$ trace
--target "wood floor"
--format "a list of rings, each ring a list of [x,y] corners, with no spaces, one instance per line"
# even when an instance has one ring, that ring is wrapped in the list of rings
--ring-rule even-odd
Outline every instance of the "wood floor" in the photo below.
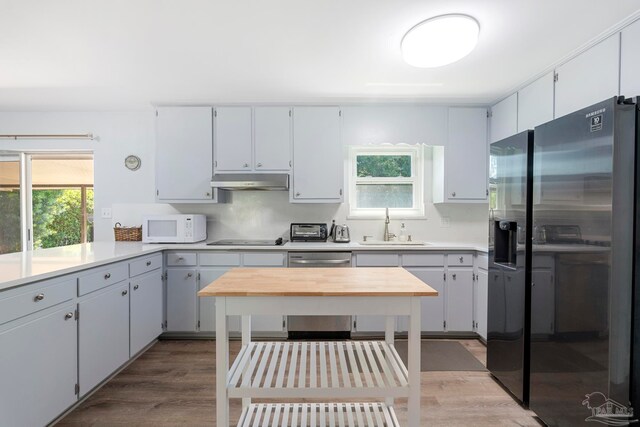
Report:
[[[188,341],[160,341],[93,395],[59,422],[56,426],[215,426],[215,343],[211,341],[194,340]],[[531,412],[522,408],[485,372],[457,372],[421,372],[422,398],[421,426],[540,426]],[[458,340],[484,364],[486,359],[486,348],[476,340]],[[395,407],[401,425],[406,425],[406,400],[399,399]],[[240,400],[234,399],[231,404],[231,420],[236,421],[240,414]],[[233,358],[239,349],[239,341],[231,342],[230,349]]]

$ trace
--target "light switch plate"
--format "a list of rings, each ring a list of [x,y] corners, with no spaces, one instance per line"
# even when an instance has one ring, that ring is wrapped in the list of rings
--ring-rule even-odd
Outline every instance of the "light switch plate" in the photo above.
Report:
[[[101,211],[101,217],[104,218],[111,218],[112,216],[112,209],[110,208],[102,208]]]

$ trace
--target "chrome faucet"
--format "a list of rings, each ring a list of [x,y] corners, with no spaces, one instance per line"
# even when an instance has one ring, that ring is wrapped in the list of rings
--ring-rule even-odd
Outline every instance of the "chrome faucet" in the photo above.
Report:
[[[390,238],[394,238],[397,236],[393,233],[390,233],[389,230],[388,226],[390,222],[389,213],[389,209],[387,206],[385,216],[385,223],[383,240],[385,241],[389,241],[392,239]]]

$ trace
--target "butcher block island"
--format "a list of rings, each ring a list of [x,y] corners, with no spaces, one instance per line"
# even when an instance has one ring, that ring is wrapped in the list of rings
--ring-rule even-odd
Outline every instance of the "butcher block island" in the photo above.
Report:
[[[420,298],[439,295],[436,291],[402,268],[296,268],[236,268],[226,273],[197,293],[201,297],[216,297],[216,372],[229,374],[216,376],[217,426],[229,426],[229,398],[242,398],[243,410],[237,425],[243,426],[399,426],[394,409],[394,398],[407,398],[407,418],[409,427],[419,427],[420,420]],[[301,341],[251,342],[251,315],[379,315],[386,316],[385,341]],[[231,315],[240,315],[242,319],[242,350],[229,367],[227,318]],[[394,347],[395,316],[408,316],[408,362],[406,367]],[[291,398],[322,400],[325,403],[285,403]],[[283,403],[251,403],[252,398],[280,399]],[[361,400],[366,398],[380,399],[374,403],[350,403],[349,400]]]

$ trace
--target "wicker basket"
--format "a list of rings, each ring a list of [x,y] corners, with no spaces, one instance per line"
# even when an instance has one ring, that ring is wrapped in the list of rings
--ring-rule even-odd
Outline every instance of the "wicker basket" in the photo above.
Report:
[[[116,223],[114,229],[115,241],[142,241],[142,226],[138,227],[122,227],[121,223]]]

